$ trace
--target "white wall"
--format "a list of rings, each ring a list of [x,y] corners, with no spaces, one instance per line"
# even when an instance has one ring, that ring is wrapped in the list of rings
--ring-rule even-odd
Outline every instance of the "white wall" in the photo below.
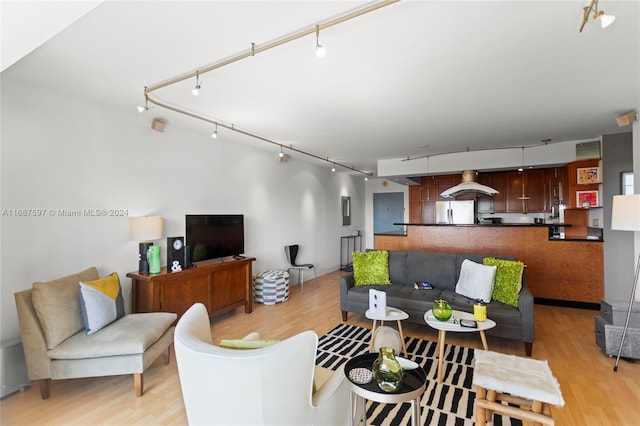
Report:
[[[329,168],[311,164],[294,155],[288,163],[278,163],[276,151],[263,149],[259,142],[233,143],[168,125],[163,134],[150,129],[151,115],[139,115],[133,107],[120,110],[108,109],[91,102],[9,80],[2,76],[1,179],[1,268],[0,281],[2,340],[19,336],[13,293],[31,287],[33,281],[48,280],[96,265],[102,275],[116,271],[120,276],[128,306],[130,302],[130,282],[125,273],[137,270],[137,242],[129,241],[127,216],[66,217],[59,214],[59,209],[123,209],[131,216],[160,215],[164,218],[164,237],[184,235],[184,215],[188,213],[239,213],[245,215],[245,253],[257,258],[253,271],[285,267],[284,244],[301,244],[300,261],[315,263],[318,275],[339,269],[340,236],[364,227],[365,186],[362,177],[330,172]],[[340,198],[344,194],[352,199],[352,226],[341,226]],[[14,216],[21,209],[44,209],[43,217]],[[164,259],[166,241],[160,241]]]

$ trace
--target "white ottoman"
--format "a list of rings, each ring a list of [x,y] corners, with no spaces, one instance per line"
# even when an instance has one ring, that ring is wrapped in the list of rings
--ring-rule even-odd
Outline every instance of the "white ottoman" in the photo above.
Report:
[[[289,300],[289,272],[280,270],[268,270],[254,275],[253,292],[253,301],[266,304],[267,305],[272,305],[279,302],[283,302]]]

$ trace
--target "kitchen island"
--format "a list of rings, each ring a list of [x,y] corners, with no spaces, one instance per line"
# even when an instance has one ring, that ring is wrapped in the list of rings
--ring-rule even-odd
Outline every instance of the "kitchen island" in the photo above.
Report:
[[[566,302],[571,305],[597,308],[604,295],[604,261],[602,240],[580,239],[555,239],[549,237],[549,225],[538,224],[460,225],[436,225],[406,224],[406,234],[375,234],[375,248],[389,250],[423,250],[453,253],[492,253],[496,255],[512,256],[526,264],[525,270],[527,285],[536,299],[543,302],[548,301]]]

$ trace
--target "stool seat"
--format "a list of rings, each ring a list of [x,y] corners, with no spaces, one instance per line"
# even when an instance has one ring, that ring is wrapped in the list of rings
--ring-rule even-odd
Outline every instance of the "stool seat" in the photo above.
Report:
[[[473,380],[473,385],[477,387],[476,406],[476,423],[483,426],[486,419],[491,420],[494,412],[540,424],[554,425],[549,405],[561,407],[564,403],[558,382],[552,373],[546,361],[509,355],[488,351],[476,350]],[[519,405],[525,409],[503,404],[502,401]]]
[[[280,270],[267,270],[254,275],[253,292],[252,299],[256,302],[263,303],[267,305],[272,305],[279,302],[283,302],[289,300],[289,272]]]

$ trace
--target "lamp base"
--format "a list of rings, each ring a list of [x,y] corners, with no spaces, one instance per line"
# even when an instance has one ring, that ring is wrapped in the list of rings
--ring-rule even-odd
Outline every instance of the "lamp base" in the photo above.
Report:
[[[147,260],[147,254],[149,247],[153,245],[153,242],[139,242],[139,268],[138,272],[141,274],[149,274],[149,264]]]

